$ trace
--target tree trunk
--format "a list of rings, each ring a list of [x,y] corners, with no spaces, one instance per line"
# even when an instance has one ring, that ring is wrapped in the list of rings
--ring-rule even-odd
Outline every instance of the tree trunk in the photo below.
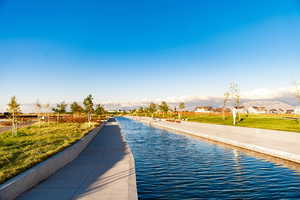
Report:
[[[88,116],[88,124],[90,128],[91,126],[91,114],[89,112],[87,118]]]
[[[11,125],[12,135],[15,136],[17,135],[16,127],[16,123],[15,114],[13,111],[12,116],[12,124]]]

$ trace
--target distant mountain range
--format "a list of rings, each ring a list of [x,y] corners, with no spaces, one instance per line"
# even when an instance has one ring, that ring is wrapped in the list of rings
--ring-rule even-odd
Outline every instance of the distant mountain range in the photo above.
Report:
[[[255,100],[251,99],[242,99],[241,104],[245,106],[260,106],[265,107],[268,109],[276,109],[281,108],[287,110],[292,109],[299,104],[295,98],[289,98],[291,99],[286,98],[282,99],[259,99]],[[223,98],[217,97],[209,97],[205,98],[194,98],[188,101],[184,101],[185,105],[185,109],[190,111],[194,110],[198,106],[204,106],[221,107],[223,104]],[[103,104],[106,110],[128,110],[138,108],[142,106],[144,107],[149,105],[150,101],[143,101],[145,102],[125,103],[105,103]],[[35,108],[34,104],[22,104],[21,107],[23,113],[35,112]],[[167,102],[172,109],[178,106],[180,102]],[[5,112],[5,107],[0,108],[0,112]],[[160,101],[153,101],[159,105]],[[53,107],[57,104],[51,104],[50,107]],[[43,111],[47,112],[44,109]],[[230,106],[230,102],[228,105]],[[48,110],[51,111],[52,109]]]
[[[286,103],[278,101],[248,101],[250,102],[246,102],[242,104],[242,105],[246,107],[255,106],[264,107],[268,110],[273,109],[277,109],[277,110],[281,108],[282,109],[287,110],[294,109],[294,106],[292,106]]]
[[[258,106],[265,107],[268,109],[277,109],[281,108],[285,110],[293,109],[297,104],[297,101],[291,101],[292,105],[286,102],[277,100],[253,100],[245,99],[243,100],[242,101],[242,105],[247,107],[252,106]],[[210,98],[206,99],[201,99],[185,102],[185,109],[190,111],[194,110],[197,106],[204,106],[221,107],[223,104],[223,99],[221,98]],[[144,103],[120,104],[105,104],[105,107],[110,110],[118,109],[127,110],[134,109],[138,108],[142,106],[144,107],[149,105],[150,102],[142,102]],[[177,108],[180,102],[175,102],[169,103],[168,101],[168,103],[172,109]],[[228,106],[231,106],[232,103],[228,103]],[[154,103],[158,103],[160,102],[156,102]]]

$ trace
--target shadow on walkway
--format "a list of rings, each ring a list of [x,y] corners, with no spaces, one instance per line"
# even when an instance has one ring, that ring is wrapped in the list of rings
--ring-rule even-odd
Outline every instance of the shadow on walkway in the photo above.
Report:
[[[29,191],[20,196],[18,199],[31,199],[29,200],[41,199],[45,200],[76,199],[128,199],[129,181],[135,175],[134,164],[132,167],[132,161],[131,153],[121,135],[120,129],[115,119],[109,119],[98,135],[96,136],[88,146],[77,158],[53,175]]]

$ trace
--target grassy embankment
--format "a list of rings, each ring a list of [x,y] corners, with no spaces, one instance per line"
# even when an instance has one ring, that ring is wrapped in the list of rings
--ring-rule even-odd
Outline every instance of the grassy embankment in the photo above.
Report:
[[[300,132],[300,125],[299,120],[293,119],[292,118],[296,118],[300,116],[292,115],[268,114],[251,114],[247,116],[243,113],[241,116],[241,121],[236,124],[236,126],[244,127],[257,128],[265,129],[278,130],[285,131]],[[225,114],[227,115],[224,121],[221,114],[210,114],[190,113],[186,112],[182,114],[182,119],[185,119],[189,121],[214,124],[224,125],[228,125],[233,126],[232,122],[232,118],[229,113]],[[169,114],[165,115],[164,118],[176,119],[178,115],[169,113]],[[156,114],[154,117],[162,118],[163,116],[162,114]],[[150,116],[148,113],[148,115],[142,114],[145,116]]]
[[[60,151],[80,139],[96,126],[94,122],[92,127],[88,127],[88,123],[45,123],[40,126],[37,124],[19,129],[17,136],[12,136],[11,131],[7,131],[0,134],[0,183],[1,183],[18,174],[38,163],[46,159],[50,156]]]

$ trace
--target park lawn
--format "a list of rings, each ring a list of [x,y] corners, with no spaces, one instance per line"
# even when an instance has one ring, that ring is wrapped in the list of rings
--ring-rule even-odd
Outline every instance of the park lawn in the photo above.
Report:
[[[274,130],[289,131],[296,132],[300,132],[300,124],[297,120],[293,119],[288,119],[283,116],[279,115],[258,115],[260,114],[254,115],[253,114],[248,116],[244,115],[241,115],[241,119],[242,119],[236,126],[255,128],[268,129]],[[189,121],[194,121],[196,122],[207,123],[225,125],[233,125],[232,122],[232,117],[226,117],[226,120],[223,120],[221,115],[217,115],[201,114],[202,115],[188,116],[187,119]]]
[[[11,131],[7,131],[0,134],[0,183],[2,183],[10,178],[11,178],[40,162],[46,159],[50,156],[62,150],[80,139],[96,126],[95,122],[90,128],[87,123],[43,123],[40,127],[38,123],[30,126],[19,129],[16,136],[12,135]]]

